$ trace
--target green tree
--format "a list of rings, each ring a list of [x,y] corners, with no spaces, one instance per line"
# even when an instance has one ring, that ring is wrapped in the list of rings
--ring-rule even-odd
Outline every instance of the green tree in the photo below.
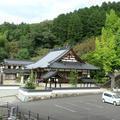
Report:
[[[34,61],[37,61],[38,60],[48,53],[49,51],[49,49],[45,48],[38,48],[37,50],[36,48],[35,55],[36,56],[32,57],[33,62]]]
[[[9,57],[8,56],[8,55],[4,48],[0,47],[0,62],[4,61],[2,60]]]
[[[0,61],[1,61],[6,58],[8,58],[7,46],[7,42],[6,35],[5,33],[0,33]]]
[[[116,38],[118,38],[118,33],[120,29],[120,18],[116,15],[114,10],[112,10],[111,9],[110,14],[107,14],[105,26],[102,30],[102,35],[100,40],[97,39],[96,42],[96,49],[94,55],[95,58],[97,58],[97,61],[101,62],[104,70],[105,70],[106,73],[111,72],[112,72],[116,69],[118,69],[115,67],[120,66],[120,58],[117,54],[117,49],[115,48],[118,48],[117,42],[118,42]]]
[[[77,83],[78,75],[77,71],[73,70],[74,71],[71,71],[68,78],[69,78],[69,82],[73,87],[77,87]]]
[[[74,44],[81,40],[82,38],[83,33],[83,29],[82,26],[83,28],[81,17],[79,17],[79,13],[78,15],[76,12],[71,15],[70,16],[68,28],[68,37],[69,43],[73,45]]]
[[[115,70],[120,68],[120,55],[119,51],[120,46],[119,42],[120,44],[120,19],[116,14],[114,10],[111,10],[109,14],[106,15],[106,19],[105,26],[102,30],[102,34],[100,38],[96,38],[96,47],[95,51],[87,54],[86,57],[89,62],[98,66],[105,72],[105,74],[111,73],[112,75],[113,76],[114,76],[114,74]],[[112,78],[111,86],[113,89],[114,83],[114,77],[113,77]]]
[[[119,34],[120,28],[120,18],[116,15],[114,10],[111,10],[109,14],[106,15],[106,19],[105,26],[102,30],[102,34],[100,38],[96,38],[96,47],[95,51],[88,54],[86,58],[88,58],[88,61],[89,59],[91,63],[93,63],[98,66],[102,68],[106,73],[111,72],[112,72],[120,66],[120,55],[118,55],[119,47],[120,47],[119,44],[120,39],[119,38],[120,32]]]
[[[8,42],[6,48],[7,46],[7,50],[9,54],[10,59],[11,58],[15,58],[17,53],[19,50],[19,46],[17,41],[10,41],[12,42]]]
[[[25,88],[30,89],[35,89],[36,88],[35,79],[36,81],[36,76],[33,71],[32,69],[30,74],[29,81],[28,79],[25,85]]]
[[[17,58],[22,60],[23,59],[29,59],[30,56],[29,55],[28,49],[24,48],[25,49],[20,49],[16,56]]]
[[[59,38],[59,43],[62,44],[66,42],[67,39],[68,41],[68,28],[69,18],[69,14],[64,15],[66,14],[62,14],[60,15],[56,18],[53,20],[53,22],[52,31],[57,38],[58,40]]]

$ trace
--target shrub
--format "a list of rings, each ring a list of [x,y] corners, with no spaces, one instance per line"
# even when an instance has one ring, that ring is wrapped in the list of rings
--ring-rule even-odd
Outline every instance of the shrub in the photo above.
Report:
[[[29,80],[26,82],[25,87],[25,88],[30,89],[35,89],[36,87],[35,81],[36,77],[36,74],[35,76],[32,69],[31,72]]]
[[[35,83],[34,83],[31,81],[27,81],[25,85],[25,88],[30,89],[35,89],[36,87]]]
[[[69,82],[72,86],[73,87],[77,87],[77,79],[78,75],[77,71],[74,70],[70,72],[69,77]]]

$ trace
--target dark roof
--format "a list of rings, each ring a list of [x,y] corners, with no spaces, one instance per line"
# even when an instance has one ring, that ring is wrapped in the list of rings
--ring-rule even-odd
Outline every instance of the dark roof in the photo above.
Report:
[[[55,68],[60,69],[58,68],[63,69],[71,69],[84,70],[96,70],[100,69],[98,68],[93,65],[87,63],[73,62],[55,62],[49,66],[51,68]]]
[[[36,63],[26,66],[26,68],[31,69],[42,68],[46,68],[47,67],[52,63],[56,61],[62,57],[71,50],[69,49],[71,48],[65,48],[63,49],[58,49],[50,51],[48,54],[41,59],[36,62]]]
[[[10,74],[23,73],[29,73],[31,71],[27,69],[22,70],[18,69],[5,69],[2,71],[6,74]]]
[[[4,60],[3,64],[14,65],[28,65],[34,63],[32,61],[20,60],[16,60],[8,59],[4,59]]]
[[[48,54],[38,61],[36,63],[28,65],[27,66],[26,68],[29,69],[44,68],[49,68],[47,67],[52,68],[53,68],[60,69],[58,68],[67,69],[72,69],[87,70],[85,69],[92,70],[98,70],[98,68],[93,65],[86,63],[78,57],[74,51],[73,52],[72,48],[68,47],[68,48],[61,49],[57,49],[49,52]],[[71,51],[73,53],[78,62],[74,61],[73,62],[69,61],[69,62],[66,61],[62,62],[61,59],[63,57]]]
[[[40,78],[47,79],[56,75],[57,73],[57,71],[50,71],[46,73]]]

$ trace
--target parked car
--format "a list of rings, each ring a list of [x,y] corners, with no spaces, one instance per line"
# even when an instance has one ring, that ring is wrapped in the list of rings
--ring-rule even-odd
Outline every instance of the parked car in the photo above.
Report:
[[[102,96],[102,100],[105,104],[105,102],[113,104],[114,106],[119,105],[120,105],[120,94],[114,92],[108,91],[107,91],[103,93]]]

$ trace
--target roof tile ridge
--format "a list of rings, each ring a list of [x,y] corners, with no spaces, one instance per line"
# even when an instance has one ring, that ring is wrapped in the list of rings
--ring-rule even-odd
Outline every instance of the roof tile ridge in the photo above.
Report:
[[[13,59],[4,59],[4,61],[15,61],[28,62],[35,62],[30,60],[25,60]]]
[[[59,58],[63,56],[70,51],[71,48],[67,48],[65,52],[64,52],[58,56],[53,60],[49,61],[49,64],[53,64],[52,63],[57,61]]]

